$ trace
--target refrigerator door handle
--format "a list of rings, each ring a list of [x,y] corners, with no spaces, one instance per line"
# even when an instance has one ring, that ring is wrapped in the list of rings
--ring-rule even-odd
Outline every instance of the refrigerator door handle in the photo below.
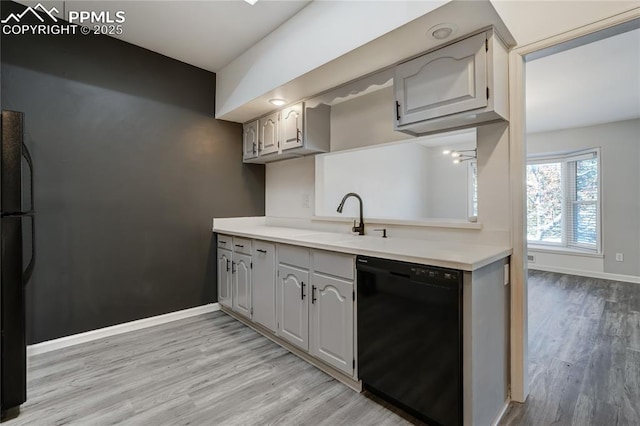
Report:
[[[25,158],[30,169],[30,206],[29,211],[35,211],[34,202],[34,168],[32,159],[29,151],[26,145],[23,142],[22,147],[22,153],[24,158]]]
[[[32,275],[35,265],[36,258],[35,239],[36,241],[35,235],[36,231],[35,226],[35,215],[32,213],[28,213],[22,216],[31,218],[31,256],[30,261],[28,265],[23,273],[23,285],[26,285],[29,281]]]

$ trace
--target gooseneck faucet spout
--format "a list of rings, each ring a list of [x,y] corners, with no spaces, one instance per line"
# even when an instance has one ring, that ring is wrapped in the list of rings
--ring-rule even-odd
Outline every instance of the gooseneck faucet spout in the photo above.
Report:
[[[353,232],[357,232],[360,235],[364,235],[364,230],[363,207],[363,203],[362,198],[357,194],[352,192],[346,194],[343,198],[338,207],[337,212],[341,214],[346,200],[350,197],[354,197],[358,199],[359,203],[359,210],[360,216],[359,218],[360,222],[357,227],[354,219],[354,225],[352,229]]]

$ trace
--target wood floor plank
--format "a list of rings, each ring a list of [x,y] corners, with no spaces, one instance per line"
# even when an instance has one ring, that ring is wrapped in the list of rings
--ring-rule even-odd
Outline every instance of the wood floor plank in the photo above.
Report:
[[[635,426],[640,425],[640,341],[640,285],[537,271],[529,271],[529,352],[530,395],[524,404],[510,403],[500,425],[552,425],[604,426],[614,425]]]
[[[28,361],[28,398],[19,417],[8,422],[7,426],[40,425],[204,425],[408,425],[408,421],[370,399],[357,393],[225,314],[215,312],[95,341],[31,357]],[[531,395],[525,404],[510,404],[501,425],[640,425],[640,285],[531,271],[529,284]]]
[[[73,425],[191,425],[320,424],[335,425],[334,421],[348,421],[355,425],[375,424],[406,425],[407,421],[339,382],[222,312],[215,312],[95,341],[31,357],[28,362],[28,398],[19,417],[7,422],[6,426]]]

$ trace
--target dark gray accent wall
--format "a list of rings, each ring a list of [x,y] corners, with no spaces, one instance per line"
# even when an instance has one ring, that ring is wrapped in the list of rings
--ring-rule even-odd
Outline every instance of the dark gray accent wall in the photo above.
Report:
[[[28,341],[32,343],[200,305],[216,301],[215,278],[215,248],[211,230],[213,217],[264,215],[264,166],[242,164],[241,125],[214,119],[215,74],[105,36],[2,36],[1,108],[24,111],[26,140],[35,164],[35,205],[37,213],[37,265],[28,289]],[[21,8],[18,4],[2,1],[2,17],[12,8]]]

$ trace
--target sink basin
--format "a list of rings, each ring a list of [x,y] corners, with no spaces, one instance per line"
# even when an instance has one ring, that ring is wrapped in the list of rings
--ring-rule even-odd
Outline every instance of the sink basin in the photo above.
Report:
[[[313,233],[298,235],[296,235],[296,238],[309,242],[326,243],[344,243],[352,241],[358,237],[348,234],[330,233],[326,233]]]

